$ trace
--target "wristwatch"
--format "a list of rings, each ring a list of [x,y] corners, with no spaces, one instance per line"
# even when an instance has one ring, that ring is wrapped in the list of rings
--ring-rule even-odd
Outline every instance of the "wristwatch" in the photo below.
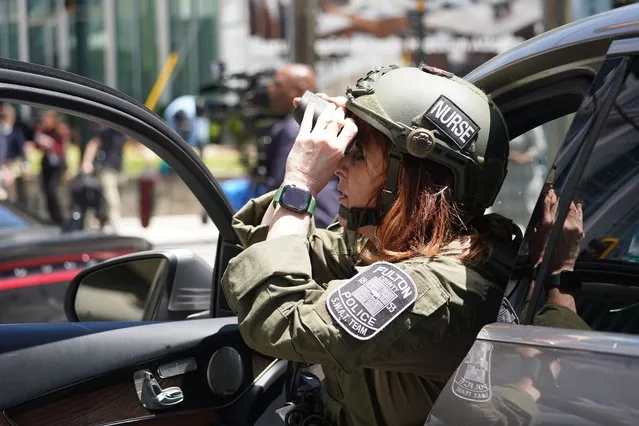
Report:
[[[546,289],[551,289],[555,288],[566,291],[571,292],[577,291],[581,289],[581,279],[572,271],[564,271],[560,273],[550,276],[545,284]]]
[[[278,204],[287,209],[300,213],[306,213],[312,216],[316,206],[316,202],[310,191],[291,184],[287,184],[280,187],[276,192],[273,201],[274,206]]]

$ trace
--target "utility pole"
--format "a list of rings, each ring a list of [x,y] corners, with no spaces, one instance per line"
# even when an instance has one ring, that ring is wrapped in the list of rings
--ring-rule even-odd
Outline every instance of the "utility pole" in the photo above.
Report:
[[[572,15],[571,0],[543,0],[543,15],[544,31],[548,31],[568,23],[572,20]],[[572,122],[574,114],[567,115],[569,116],[559,118],[545,125],[545,133],[548,145],[548,167],[552,166],[552,161],[556,156],[562,144]]]
[[[292,56],[292,62],[299,63],[304,63],[314,68],[316,59],[315,53],[316,21],[315,17],[318,11],[316,0],[292,0],[293,27],[289,39]]]

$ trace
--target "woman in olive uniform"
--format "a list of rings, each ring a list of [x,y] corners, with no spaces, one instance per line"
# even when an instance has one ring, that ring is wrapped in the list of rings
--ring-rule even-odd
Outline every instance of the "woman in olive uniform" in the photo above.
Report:
[[[422,425],[442,388],[467,353],[482,326],[495,320],[517,248],[516,227],[499,215],[484,215],[484,210],[491,205],[505,177],[508,155],[508,135],[503,117],[491,100],[477,88],[445,71],[425,66],[415,68],[390,66],[374,69],[347,90],[347,98],[325,98],[332,102],[313,124],[313,107],[308,107],[287,163],[284,183],[278,190],[251,201],[236,214],[233,224],[246,250],[231,261],[222,282],[229,305],[237,313],[241,334],[253,349],[278,358],[322,365],[325,375],[324,404],[326,419],[333,425]],[[326,230],[314,229],[311,219],[315,197],[334,174],[339,178],[340,210],[338,223]]]

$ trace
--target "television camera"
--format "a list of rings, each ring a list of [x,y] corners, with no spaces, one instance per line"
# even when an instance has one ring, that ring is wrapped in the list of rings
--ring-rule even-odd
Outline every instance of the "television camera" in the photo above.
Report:
[[[196,114],[207,118],[213,123],[223,124],[232,121],[239,121],[242,125],[244,132],[258,136],[264,132],[271,124],[282,118],[281,114],[274,113],[270,108],[268,85],[270,80],[274,74],[275,70],[267,69],[252,73],[246,72],[227,74],[223,65],[219,64],[212,66],[212,74],[213,78],[211,82],[201,86],[199,91]]]

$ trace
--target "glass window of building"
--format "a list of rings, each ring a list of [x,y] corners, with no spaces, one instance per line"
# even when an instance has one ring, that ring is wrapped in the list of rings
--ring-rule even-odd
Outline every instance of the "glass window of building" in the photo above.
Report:
[[[156,41],[157,33],[155,13],[156,4],[154,0],[140,0],[135,2],[128,0],[116,0],[116,31],[118,84],[118,88],[122,91],[141,100],[146,99],[158,74],[157,63],[157,52]]]
[[[86,12],[86,37],[80,41],[85,43],[86,55],[84,58],[83,70],[82,74],[89,78],[102,82],[105,82],[105,52],[107,39],[104,22],[104,10],[102,0],[88,0]],[[78,19],[82,19],[81,14],[71,12],[69,15],[69,33],[71,70],[78,72],[78,57],[77,53],[78,45],[77,29]]]
[[[170,50],[183,52],[176,70],[172,88],[173,97],[188,94],[196,94],[201,84],[209,80],[211,61],[218,57],[219,52],[217,35],[218,27],[218,2],[208,0],[177,0],[169,3],[170,28]]]
[[[217,35],[219,31],[219,26],[217,1],[203,0],[197,0],[197,7],[200,26],[198,36],[198,48],[197,52],[199,80],[200,84],[205,83],[210,80],[211,73],[210,68],[211,62],[219,57],[219,52],[218,39]]]
[[[59,55],[56,42],[58,37],[58,21],[56,15],[56,5],[54,0],[27,0],[27,7],[29,58],[30,62],[54,67],[58,67]]]
[[[0,0],[0,56],[13,59],[19,59],[18,46],[17,8],[14,0]]]

